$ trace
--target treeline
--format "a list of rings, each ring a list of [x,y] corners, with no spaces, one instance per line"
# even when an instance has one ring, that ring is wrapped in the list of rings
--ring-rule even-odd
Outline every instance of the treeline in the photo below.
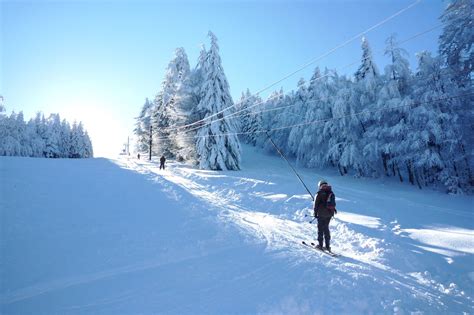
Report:
[[[209,31],[210,45],[209,51],[202,47],[197,65],[191,70],[187,56],[183,48],[176,49],[174,57],[167,66],[165,77],[158,92],[152,101],[146,100],[139,115],[136,119],[136,127],[134,132],[137,137],[137,151],[146,153],[149,149],[150,132],[152,136],[152,150],[154,155],[162,155],[195,164],[204,169],[221,170],[240,170],[240,158],[241,154],[239,140],[235,134],[238,130],[237,121],[226,117],[235,111],[231,108],[216,116],[216,114],[233,105],[228,83],[223,69],[216,37],[213,33]]]
[[[474,90],[472,85],[473,53],[472,45],[474,33],[468,30],[474,16],[472,0],[452,1],[441,18],[445,26],[439,40],[439,55],[435,56],[426,51],[417,54],[418,64],[415,72],[410,69],[406,51],[398,46],[396,36],[390,36],[386,41],[385,54],[390,61],[381,74],[374,62],[368,40],[362,39],[362,62],[352,78],[338,75],[336,71],[316,68],[309,82],[300,79],[297,90],[286,94],[277,90],[265,101],[247,91],[242,97],[239,108],[243,113],[241,129],[245,142],[274,151],[265,134],[260,131],[271,130],[270,135],[285,153],[295,158],[299,165],[312,168],[337,168],[341,175],[353,174],[362,177],[396,176],[401,181],[407,181],[421,188],[425,186],[443,186],[449,193],[471,192],[473,187],[474,117],[473,112]]]
[[[439,40],[439,54],[435,55],[425,51],[417,54],[418,62],[415,71],[410,68],[406,52],[398,43],[395,34],[386,39],[385,54],[390,61],[382,73],[375,65],[368,40],[362,38],[362,56],[360,65],[353,76],[340,75],[334,70],[316,68],[309,81],[301,79],[296,90],[286,93],[281,90],[274,92],[265,100],[247,91],[235,107],[229,93],[229,87],[221,63],[216,37],[210,32],[211,46],[209,50],[202,48],[196,67],[191,71],[185,50],[179,47],[168,66],[160,90],[152,101],[146,100],[136,121],[135,133],[138,138],[138,151],[148,151],[151,131],[153,153],[196,163],[200,168],[219,170],[240,168],[240,149],[238,132],[242,141],[275,152],[267,138],[267,131],[280,148],[301,166],[313,168],[336,168],[342,176],[350,174],[361,177],[396,177],[403,182],[408,182],[421,188],[425,186],[440,186],[450,193],[472,192],[474,162],[474,124],[472,74],[474,55],[472,45],[474,34],[472,28],[473,4],[471,0],[458,0],[450,2],[441,18],[444,27]]]
[[[93,153],[92,144],[88,134],[84,129],[82,123],[75,122],[71,125],[65,120],[61,120],[59,114],[52,114],[46,119],[42,113],[37,113],[36,117],[25,123],[23,113],[13,113],[9,116],[4,113],[5,109],[0,106],[0,156],[15,156],[34,157],[57,158],[86,158],[93,157]]]

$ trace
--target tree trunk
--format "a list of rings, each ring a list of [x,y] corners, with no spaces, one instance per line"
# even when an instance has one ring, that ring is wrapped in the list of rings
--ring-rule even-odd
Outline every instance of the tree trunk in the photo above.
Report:
[[[400,172],[398,165],[397,164],[396,169],[397,173],[399,177],[400,182],[403,182],[403,178]]]
[[[412,169],[412,165],[411,161],[409,161],[406,163],[408,175],[409,179],[409,182],[413,185],[415,184],[414,179],[413,171]]]
[[[338,164],[338,169],[340,173],[341,176],[344,176],[345,175],[343,171],[344,170],[340,168],[342,167]]]
[[[385,175],[388,177],[389,176],[388,171],[387,162],[388,158],[387,154],[382,153],[382,158]]]
[[[415,169],[413,170],[414,174],[414,178],[415,177],[418,188],[421,190],[422,188],[421,184],[419,180],[419,177]]]

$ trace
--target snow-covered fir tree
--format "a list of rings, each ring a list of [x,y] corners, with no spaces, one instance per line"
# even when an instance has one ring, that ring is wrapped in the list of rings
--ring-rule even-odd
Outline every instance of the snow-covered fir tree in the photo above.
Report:
[[[71,146],[71,142],[70,144],[71,138],[71,127],[69,123],[64,119],[63,119],[61,123],[60,136],[60,156],[63,157],[69,157],[69,152],[68,148],[72,147]],[[91,146],[92,148],[92,143]]]
[[[364,136],[371,126],[375,124],[374,118],[371,113],[376,109],[376,99],[381,85],[381,81],[377,67],[374,62],[369,43],[367,39],[363,36],[362,41],[362,61],[360,66],[354,75],[355,79],[354,89],[352,93],[350,102],[351,110],[350,129],[346,131],[348,135],[347,139],[348,141],[343,150],[341,158],[343,167],[355,171],[356,176],[372,175],[374,171],[371,164],[365,158],[363,154],[363,149],[368,141]]]
[[[137,138],[136,145],[136,150],[139,152],[147,152],[149,149],[149,140],[150,136],[151,116],[152,104],[147,97],[143,105],[139,115],[136,119],[135,127],[134,132]]]
[[[46,132],[47,132],[45,140],[45,155],[48,157],[57,158],[61,156],[61,147],[60,149],[61,141],[60,137],[61,135],[61,122],[60,118],[58,114],[51,114],[49,118],[48,118],[46,122],[47,126]]]
[[[262,99],[257,95],[252,95],[248,88],[245,93],[242,93],[241,99],[239,103],[238,110],[240,113],[237,114],[241,117],[240,126],[240,130],[243,134],[241,137],[245,143],[250,144],[254,146],[256,145],[258,136],[257,132],[262,129],[261,122],[261,114],[259,110],[261,108],[263,108]]]
[[[285,125],[289,126],[305,122],[306,120],[305,114],[307,111],[308,102],[312,102],[308,98],[308,88],[304,79],[302,77],[297,84],[297,88],[296,92],[290,95],[291,99],[290,104],[288,104],[288,108],[283,111],[283,115],[285,119]],[[297,155],[300,144],[302,140],[302,135],[305,127],[296,127],[291,129],[287,129],[288,137],[287,135],[288,140],[286,145],[288,152],[291,156],[296,156],[298,163],[300,160]]]
[[[370,46],[366,38],[362,36],[362,49],[363,53],[362,55],[361,64],[356,72],[354,76],[357,82],[358,81],[368,78],[378,77],[378,70],[374,62]]]
[[[189,124],[198,119],[195,117],[196,103],[194,97],[193,83],[191,80],[191,71],[187,55],[183,47],[175,50],[175,56],[171,63],[171,69],[169,74],[172,85],[173,101],[172,106],[168,106],[168,114],[170,117],[171,128],[179,128],[171,134],[172,146],[174,151],[173,155],[180,161],[187,161],[191,162],[195,161],[195,143],[192,135],[188,134],[185,129],[181,127]]]
[[[465,140],[461,150],[467,154],[469,162],[469,170],[471,174],[474,169],[474,106],[474,85],[472,84],[473,76],[474,50],[473,46],[474,38],[473,24],[474,8],[474,2],[471,0],[452,0],[447,6],[441,18],[443,25],[443,30],[439,39],[439,52],[445,67],[446,76],[451,80],[455,82],[458,88],[456,92],[460,100],[459,115],[461,127],[462,137]],[[474,179],[471,175],[471,185],[474,186]]]
[[[386,41],[385,55],[390,58],[390,62],[385,68],[385,73],[383,78],[383,82],[376,98],[375,105],[371,114],[372,118],[372,123],[368,125],[366,131],[363,151],[365,159],[371,167],[367,175],[376,177],[384,174],[388,176],[397,176],[403,180],[400,170],[403,166],[403,156],[399,156],[399,146],[400,141],[406,138],[409,131],[407,124],[407,116],[408,106],[412,101],[410,95],[411,91],[410,86],[412,76],[406,56],[408,55],[406,51],[398,46],[395,34],[391,35]]]
[[[332,107],[333,120],[328,122],[326,125],[326,132],[330,135],[327,139],[327,145],[328,149],[326,153],[326,160],[329,165],[337,168],[342,176],[347,174],[349,165],[347,165],[346,160],[343,160],[343,155],[347,154],[346,147],[354,140],[350,131],[354,127],[353,120],[350,116],[352,112],[354,113],[352,105],[354,101],[354,83],[349,79],[343,76],[337,78],[334,82],[335,95],[334,96],[334,103]],[[359,125],[355,124],[355,128]]]
[[[198,105],[198,111],[200,115],[204,119],[204,124],[197,132],[197,139],[196,144],[199,167],[203,169],[222,170],[236,170],[240,169],[240,164],[241,154],[239,141],[236,132],[235,124],[226,117],[234,112],[232,108],[233,102],[229,90],[229,86],[223,69],[216,37],[212,32],[208,33],[211,43],[209,51],[207,53],[205,65],[203,71],[203,76],[202,91],[205,91]]]
[[[262,112],[261,119],[261,130],[269,130],[278,128],[282,126],[282,121],[278,120],[285,116],[280,112],[284,109],[285,101],[285,95],[282,89],[271,93],[264,103],[264,107],[262,107],[266,110]],[[275,149],[269,141],[267,133],[263,132],[257,134],[257,146],[264,148],[268,152],[274,152]],[[269,132],[273,140],[279,144],[283,143],[287,143],[288,139],[286,138],[280,139],[278,131],[273,132]]]
[[[457,95],[459,90],[458,85],[447,77],[442,65],[441,57],[432,57],[430,53],[424,52],[419,55],[419,63],[414,94],[418,102],[410,113],[409,119],[411,131],[409,141],[405,146],[406,150],[405,155],[414,171],[412,175],[419,184],[443,184],[449,192],[458,192],[468,189],[470,173],[468,158],[463,148],[465,144],[462,134],[459,116],[459,109],[463,106],[461,98],[451,98],[450,96]]]
[[[452,0],[447,6],[444,12],[440,18],[443,23],[443,30],[439,40],[439,52],[448,68],[455,74],[454,79],[460,86],[465,87],[471,85],[472,75],[474,68],[474,50],[472,46],[474,41],[473,23],[474,9],[474,2],[471,0]]]
[[[74,122],[72,126],[70,142],[71,148],[70,146],[69,158],[81,158],[86,157],[84,158],[92,157],[93,151],[92,152],[91,142],[89,137],[87,133],[84,129],[82,122]]]
[[[189,108],[188,101],[189,95],[188,82],[190,74],[190,69],[187,56],[183,48],[177,48],[173,57],[167,67],[165,77],[161,85],[161,89],[155,98],[151,118],[151,124],[153,128],[154,142],[154,148],[158,155],[164,155],[168,157],[176,157],[183,146],[178,144],[177,133],[174,129],[180,125],[184,125]]]
[[[315,122],[298,128],[302,131],[299,137],[300,141],[297,151],[297,161],[305,166],[312,167],[323,167],[326,163],[326,154],[328,147],[328,137],[326,125],[332,116],[332,111],[331,106],[334,93],[331,82],[332,76],[327,68],[322,75],[317,67],[309,83],[307,98],[308,103],[306,112],[301,114],[305,116],[304,122]]]

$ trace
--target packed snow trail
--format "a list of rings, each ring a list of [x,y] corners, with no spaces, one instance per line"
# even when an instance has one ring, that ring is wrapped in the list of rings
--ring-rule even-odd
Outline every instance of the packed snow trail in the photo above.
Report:
[[[291,314],[338,313],[473,312],[472,280],[473,236],[470,197],[439,196],[432,192],[419,192],[402,185],[324,175],[334,186],[340,212],[331,224],[334,249],[345,256],[335,259],[302,246],[301,240],[315,240],[316,226],[308,223],[304,216],[310,212],[311,201],[279,159],[245,147],[244,171],[238,172],[217,172],[197,170],[187,166],[171,163],[166,171],[160,171],[158,164],[132,159],[50,160],[42,159],[0,158],[0,174],[2,179],[0,207],[2,216],[0,309],[2,314],[117,314],[156,313],[175,314],[270,313]],[[316,182],[321,175],[305,170],[302,176],[311,183]]]
[[[340,189],[337,194],[340,207],[344,207],[332,224],[333,246],[347,258],[345,263],[336,265],[328,260],[319,262],[330,268],[335,268],[358,278],[371,277],[379,273],[375,280],[385,285],[389,284],[394,291],[408,291],[411,296],[408,300],[426,300],[443,308],[447,303],[444,298],[472,310],[472,282],[473,274],[470,265],[473,261],[474,241],[473,220],[470,210],[471,197],[457,197],[440,195],[432,191],[420,192],[394,182],[361,185],[356,179],[331,177]],[[308,252],[296,245],[302,241],[316,236],[316,226],[304,223],[304,213],[311,213],[309,196],[293,194],[296,190],[301,194],[303,190],[278,158],[266,156],[251,148],[245,147],[252,153],[248,155],[243,172],[217,172],[198,170],[178,164],[172,164],[172,169],[165,172],[157,172],[153,163],[132,161],[129,167],[152,177],[156,175],[176,184],[212,205],[221,220],[238,226],[248,234],[247,238],[256,238],[265,244],[266,250],[297,261],[306,261]],[[398,220],[405,221],[408,215],[408,226],[431,226],[427,229],[401,229]],[[382,218],[365,215],[375,207],[380,207],[377,213]],[[306,174],[313,177],[314,183],[322,176],[306,170]],[[357,213],[345,211],[358,204]],[[403,310],[405,301],[394,308]],[[381,288],[384,296],[391,290]],[[458,267],[460,272],[453,274],[452,269]],[[343,184],[345,180],[355,185]],[[446,219],[447,214],[455,215]],[[456,267],[451,265],[456,259]],[[426,306],[417,310],[427,310]],[[415,244],[421,240],[424,244]],[[433,253],[439,254],[433,259]],[[332,276],[328,281],[334,281]]]

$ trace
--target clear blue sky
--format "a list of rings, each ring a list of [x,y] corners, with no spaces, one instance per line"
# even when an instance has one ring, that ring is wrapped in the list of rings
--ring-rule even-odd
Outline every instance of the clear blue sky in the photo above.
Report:
[[[394,0],[248,1],[38,1],[10,1],[0,0],[1,20],[0,56],[1,60],[0,94],[4,96],[7,112],[22,110],[28,120],[39,110],[46,114],[57,113],[69,120],[82,120],[92,139],[96,155],[103,156],[118,153],[133,128],[134,121],[146,97],[153,98],[158,91],[164,75],[164,70],[176,47],[185,47],[192,67],[196,64],[200,43],[208,44],[207,33],[211,29],[218,37],[224,69],[236,102],[245,88],[256,91],[281,78],[306,63],[410,4],[415,0]],[[384,41],[390,33],[397,33],[400,41],[440,23],[438,18],[447,4],[440,0],[424,0],[410,10],[367,35],[380,70],[384,67],[386,60],[383,55]],[[357,40],[303,71],[279,84],[274,89],[281,87],[286,91],[294,89],[299,78],[309,79],[315,66],[339,68],[361,58],[360,41]],[[440,28],[404,45],[415,68],[415,53],[426,49],[436,53]],[[357,65],[340,72],[352,75]]]

